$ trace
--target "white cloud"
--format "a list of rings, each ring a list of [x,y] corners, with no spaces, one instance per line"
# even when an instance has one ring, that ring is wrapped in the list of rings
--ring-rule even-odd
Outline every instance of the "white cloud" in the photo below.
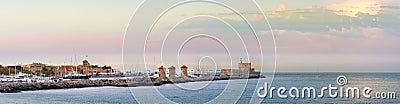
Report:
[[[334,4],[329,5],[326,7],[330,10],[333,10],[337,15],[353,17],[358,17],[357,14],[359,13],[363,13],[371,15],[378,15],[378,13],[382,10],[381,7],[380,3],[376,1],[370,0],[368,0],[352,1],[349,0],[342,3],[336,4]]]

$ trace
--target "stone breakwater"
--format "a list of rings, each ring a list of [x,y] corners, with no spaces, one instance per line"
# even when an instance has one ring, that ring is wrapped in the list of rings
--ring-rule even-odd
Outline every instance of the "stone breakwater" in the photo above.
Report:
[[[122,79],[110,80],[88,80],[72,81],[50,82],[45,82],[23,83],[0,83],[0,92],[3,93],[16,93],[22,91],[40,90],[53,89],[77,88],[92,87],[109,86],[126,87],[147,86],[159,86],[164,84],[183,83],[189,82],[204,81],[220,80],[239,79],[246,79],[248,78],[240,77],[213,77],[191,78],[173,78],[169,79],[153,78],[143,77],[145,78]]]
[[[0,92],[3,93],[16,93],[22,91],[36,90],[55,89],[74,88],[92,87],[107,86],[120,86],[123,84],[116,80],[114,81],[103,81],[97,80],[99,81],[84,80],[86,81],[71,81],[53,82],[43,82],[25,83],[11,83],[1,84],[0,87]]]

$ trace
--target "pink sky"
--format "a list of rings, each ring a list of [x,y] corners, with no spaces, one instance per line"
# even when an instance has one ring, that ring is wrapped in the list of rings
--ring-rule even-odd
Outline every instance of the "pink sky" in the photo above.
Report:
[[[278,71],[364,71],[397,71],[400,55],[398,28],[399,19],[398,5],[398,1],[386,0],[377,1],[373,0],[368,0],[364,2],[345,1],[316,1],[308,3],[304,3],[293,1],[286,1],[266,3],[260,0],[261,8],[268,18],[270,22],[275,35],[278,52]],[[70,64],[71,58],[77,56],[78,63],[88,55],[88,59],[94,64],[109,65],[122,65],[122,48],[123,37],[131,16],[140,1],[123,1],[119,3],[106,1],[89,2],[70,1],[54,2],[45,0],[42,4],[23,2],[17,0],[0,3],[0,42],[1,46],[0,57],[0,65],[8,65],[18,63],[24,63],[41,62],[51,64]],[[233,33],[229,28],[222,28],[218,22],[213,22],[208,19],[202,18],[180,26],[174,34],[186,35],[209,32],[216,33],[226,41],[236,41],[226,43],[235,47],[231,47],[232,50],[241,50],[241,44],[235,40]],[[203,8],[214,9],[210,14],[227,18],[228,22],[240,25],[237,19],[226,11],[215,8],[202,5],[182,7],[188,9],[179,9],[168,15],[160,23],[157,33],[165,33],[181,18],[188,15],[193,15]],[[195,40],[187,51],[194,56],[208,54],[221,57],[225,55],[215,43],[205,40],[207,44]],[[264,19],[258,15],[252,15],[249,10],[249,21],[256,22]],[[261,35],[271,35],[270,30],[256,31]],[[150,39],[158,41],[162,39],[157,36]],[[255,49],[258,47],[250,44],[249,49]],[[172,39],[186,40],[182,37],[175,37]],[[252,39],[244,35],[245,40]],[[239,28],[239,32],[247,28]],[[235,56],[234,63],[239,60]],[[144,35],[142,34],[127,34],[131,35]],[[270,39],[263,40],[269,43]],[[186,60],[197,60],[189,58]],[[269,47],[270,43],[264,46]],[[133,64],[138,62],[126,63]]]

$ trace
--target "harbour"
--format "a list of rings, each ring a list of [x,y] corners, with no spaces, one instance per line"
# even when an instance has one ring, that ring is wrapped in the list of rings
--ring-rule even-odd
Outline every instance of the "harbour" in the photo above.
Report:
[[[62,104],[78,103],[82,102],[91,103],[108,103],[131,104],[137,104],[138,102],[130,91],[134,89],[141,90],[150,89],[154,87],[154,86],[123,87],[107,86],[102,87],[90,87],[80,88],[58,89],[27,91],[22,91],[19,93],[0,93],[0,100],[4,103],[34,103],[49,104],[53,103]],[[400,92],[398,79],[400,75],[399,73],[345,73],[323,72],[318,73],[316,72],[302,72],[298,73],[292,72],[287,73],[276,73],[275,76],[273,85],[280,86],[305,86],[309,85],[318,86],[323,86],[329,83],[335,83],[335,78],[341,74],[348,76],[352,76],[350,83],[354,86],[363,86],[367,83],[369,87],[374,88],[378,91],[385,90]],[[165,97],[176,103],[205,103],[217,97],[224,89],[227,83],[241,81],[246,79],[238,79],[236,80],[223,80],[213,81],[210,86],[198,91],[186,91],[179,88],[172,84],[167,84],[160,86],[155,86]],[[263,100],[262,103],[270,103],[274,104],[289,103],[347,103],[351,101],[355,103],[400,103],[397,99],[339,99],[324,98],[314,99],[278,99],[276,93],[273,99],[268,98]],[[250,103],[250,99],[253,98],[253,90],[257,87],[255,85],[258,79],[249,79],[246,89],[238,100],[234,98],[228,98],[225,100],[237,100],[237,103]],[[199,86],[207,83],[205,80],[200,82],[180,83],[175,85],[182,86]],[[148,93],[149,97],[157,94],[159,93]],[[166,103],[155,100],[154,103]],[[321,78],[316,78],[316,76],[326,76]],[[268,75],[267,73],[262,75]]]
[[[204,74],[196,74],[197,72],[193,72],[194,74],[190,74],[188,71],[188,66],[182,65],[179,69],[180,74],[175,73],[176,69],[174,66],[169,66],[167,71],[163,65],[159,67],[156,73],[146,74],[141,75],[139,74],[134,74],[114,73],[114,69],[112,69],[112,73],[100,73],[98,69],[95,70],[92,68],[87,60],[83,60],[83,65],[73,66],[69,72],[64,66],[64,70],[69,73],[61,77],[59,75],[49,76],[39,76],[19,72],[13,76],[4,76],[0,77],[2,82],[0,84],[0,93],[14,93],[24,91],[37,90],[56,89],[73,88],[96,87],[107,86],[126,87],[149,86],[158,86],[166,84],[172,84],[192,82],[221,80],[240,79],[262,78],[266,76],[260,75],[260,72],[256,72],[254,68],[251,67],[251,63],[243,63],[241,59],[238,65],[238,69],[224,69],[223,68],[224,72],[218,72],[219,74]],[[78,67],[82,67],[79,74]]]

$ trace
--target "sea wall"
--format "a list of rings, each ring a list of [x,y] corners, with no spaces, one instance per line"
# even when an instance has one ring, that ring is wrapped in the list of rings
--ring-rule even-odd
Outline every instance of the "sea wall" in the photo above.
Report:
[[[191,82],[202,81],[223,80],[236,79],[248,79],[245,77],[221,77],[217,76],[219,77],[212,77],[190,78],[175,78],[171,79],[151,78],[146,77],[142,78],[125,79],[107,80],[87,80],[71,81],[49,82],[44,82],[22,83],[0,83],[0,92],[3,93],[16,93],[22,91],[37,90],[56,89],[75,88],[92,87],[109,86],[126,87],[147,86],[159,86],[164,84],[181,83]]]

